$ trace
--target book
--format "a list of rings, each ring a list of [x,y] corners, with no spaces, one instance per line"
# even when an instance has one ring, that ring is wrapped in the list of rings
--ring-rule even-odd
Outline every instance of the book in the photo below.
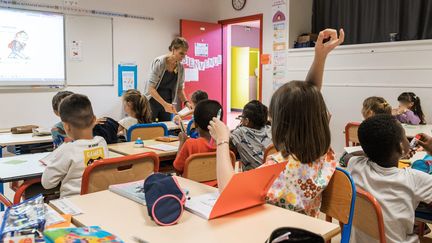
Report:
[[[182,116],[182,117],[186,115],[191,111],[188,107],[184,107],[183,109],[178,112],[178,115]]]
[[[88,227],[72,228],[68,228],[48,229],[43,232],[46,243],[67,242],[80,242],[97,243],[101,242],[108,243],[123,243],[123,241],[116,236],[102,229],[98,226],[92,226]]]
[[[185,206],[186,210],[192,213],[208,220],[210,219],[210,215],[217,200],[219,196],[219,193],[215,192],[216,193],[209,193],[197,196],[192,197],[186,201]]]
[[[109,186],[109,191],[110,191],[124,197],[143,205],[146,205],[144,190],[144,180],[140,180],[140,181],[131,182],[127,183],[112,185]]]

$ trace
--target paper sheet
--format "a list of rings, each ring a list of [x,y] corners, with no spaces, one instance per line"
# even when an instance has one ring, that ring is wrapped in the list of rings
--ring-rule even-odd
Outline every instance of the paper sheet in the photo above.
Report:
[[[178,112],[178,115],[183,116],[187,114],[189,111],[190,113],[190,109],[188,107],[184,107],[183,109]]]
[[[362,147],[360,146],[352,146],[350,147],[345,147],[344,150],[348,153],[352,153],[356,152],[363,151]]]
[[[199,72],[197,68],[185,68],[185,82],[199,81]]]
[[[179,149],[177,148],[179,147],[170,145],[164,144],[154,144],[156,145],[152,145],[144,146],[151,149],[153,149],[163,151],[174,151]]]
[[[83,213],[82,210],[75,205],[69,200],[67,198],[63,198],[63,199],[54,200],[50,202],[53,205],[59,210],[65,214],[70,214],[73,216],[79,215]]]

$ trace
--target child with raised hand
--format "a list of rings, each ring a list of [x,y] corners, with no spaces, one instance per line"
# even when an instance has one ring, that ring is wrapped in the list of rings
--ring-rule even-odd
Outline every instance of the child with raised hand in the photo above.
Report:
[[[393,110],[393,115],[395,115],[398,120],[402,123],[409,124],[413,125],[426,124],[424,114],[421,107],[420,99],[415,93],[411,92],[405,92],[400,94],[398,98],[399,103],[399,107]]]
[[[86,167],[91,164],[96,160],[102,159],[108,156],[108,148],[104,138],[97,136],[93,137],[93,128],[96,121],[90,101],[86,95],[74,94],[67,97],[60,103],[59,114],[64,126],[67,136],[73,140],[72,142],[64,143],[46,157],[40,161],[47,165],[42,175],[41,183],[45,189],[52,189],[61,183],[60,192],[60,197],[75,195],[80,194],[82,175]]]
[[[384,218],[385,232],[387,242],[418,242],[418,237],[414,232],[415,210],[420,202],[432,203],[432,176],[426,173],[409,168],[399,169],[398,166],[399,160],[410,151],[409,143],[406,137],[405,132],[399,121],[390,115],[376,115],[365,120],[360,126],[358,131],[358,135],[361,146],[366,155],[352,158],[349,163],[347,169],[351,174],[356,186],[368,192],[377,199],[381,207]],[[350,237],[358,242],[375,242],[362,232],[354,228],[354,232]],[[420,145],[424,147],[426,151],[431,152],[431,141],[429,137],[423,135],[419,142]]]
[[[252,100],[244,106],[242,114],[239,117],[241,124],[231,132],[230,139],[230,149],[239,156],[243,166],[243,171],[251,170],[260,166],[263,162],[263,158],[265,150],[272,142],[271,127],[267,125],[268,119],[268,111],[267,107],[257,100]]]
[[[279,153],[270,156],[264,165],[268,165],[283,162],[288,162],[284,171],[275,181],[267,193],[267,202],[285,208],[312,216],[317,216],[321,205],[321,194],[328,184],[334,172],[336,165],[333,152],[330,148],[330,133],[328,112],[323,98],[320,92],[325,61],[328,53],[344,41],[344,33],[341,29],[339,39],[336,30],[328,29],[320,32],[315,49],[315,58],[306,81],[292,81],[280,87],[273,95],[269,109],[272,122],[273,143]],[[229,149],[229,132],[227,126],[219,120],[214,118],[210,123],[209,130],[217,145],[217,173],[219,190],[223,191],[233,175],[234,171],[230,162]],[[329,37],[331,38],[327,43],[322,42]]]
[[[131,89],[126,91],[123,95],[123,105],[125,113],[129,116],[122,119],[118,122],[120,126],[119,125],[118,134],[121,135],[126,135],[127,130],[132,126],[139,123],[152,123],[152,118],[150,105],[146,97],[139,92],[139,90]]]

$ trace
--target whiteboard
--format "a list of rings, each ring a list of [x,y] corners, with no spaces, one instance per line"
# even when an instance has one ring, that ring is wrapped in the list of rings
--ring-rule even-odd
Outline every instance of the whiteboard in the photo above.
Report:
[[[113,64],[113,22],[112,18],[88,16],[65,15],[66,67],[66,84],[72,86],[76,85],[83,86],[110,85],[114,85]],[[72,42],[80,43],[78,49]],[[78,56],[73,56],[73,52],[80,52]]]

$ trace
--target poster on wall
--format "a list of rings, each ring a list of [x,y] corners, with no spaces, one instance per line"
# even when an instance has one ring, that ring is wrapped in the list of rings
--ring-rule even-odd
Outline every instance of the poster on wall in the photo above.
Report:
[[[122,96],[124,92],[130,89],[137,89],[137,65],[119,64],[118,67],[118,97]]]
[[[208,52],[209,54],[208,48],[208,44],[204,43],[195,43],[195,56],[200,57],[208,57]]]
[[[272,79],[273,83],[273,90],[275,90],[279,87],[286,82],[286,71],[285,73],[287,63],[286,58],[286,53],[288,44],[287,41],[287,21],[286,17],[287,7],[287,0],[273,0],[272,5],[272,10],[273,42],[273,54],[274,58],[273,67]]]
[[[72,61],[78,61],[76,62],[82,61],[83,57],[82,48],[83,42],[78,40],[74,40],[70,42],[69,53],[69,59]]]

